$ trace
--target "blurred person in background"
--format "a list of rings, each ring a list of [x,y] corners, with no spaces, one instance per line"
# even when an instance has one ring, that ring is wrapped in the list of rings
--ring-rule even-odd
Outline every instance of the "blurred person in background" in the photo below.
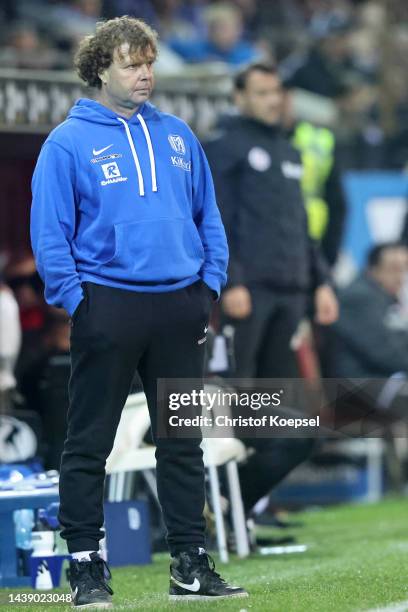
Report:
[[[238,66],[252,61],[262,55],[255,45],[243,39],[243,30],[244,26],[242,13],[238,7],[229,3],[217,3],[208,7],[204,14],[208,30],[205,38],[194,40],[173,39],[168,41],[171,47],[175,51],[187,62],[192,63],[215,62],[222,62],[231,66]]]
[[[56,69],[61,67],[62,59],[56,50],[52,48],[51,40],[47,37],[42,36],[36,27],[30,23],[20,22],[15,22],[5,32],[3,36],[4,42],[0,49],[0,66],[9,68],[30,69]]]
[[[16,367],[16,375],[18,382],[34,361],[38,358],[38,354],[41,349],[41,340],[44,327],[46,305],[43,296],[43,284],[38,274],[32,254],[27,252],[19,255],[9,261],[4,272],[6,282],[14,294],[18,305],[22,332],[22,344]]]
[[[293,87],[303,89],[330,98],[339,98],[346,95],[350,90],[351,55],[349,45],[349,35],[351,31],[351,24],[349,18],[341,13],[332,12],[330,13],[317,14],[311,22],[310,29],[310,35],[313,42],[309,51],[305,54],[300,55],[297,53],[288,57],[282,65],[282,74],[285,81]]]
[[[347,378],[386,378],[398,372],[408,373],[408,316],[400,302],[400,296],[408,271],[408,248],[400,243],[386,243],[375,246],[368,255],[367,267],[357,279],[339,293],[340,309],[340,317],[331,330],[334,340],[330,359],[332,376]]]
[[[366,435],[375,428],[382,433],[388,443],[391,478],[394,486],[400,487],[402,474],[400,461],[394,447],[393,439],[399,429],[390,426],[401,421],[408,422],[408,312],[401,302],[402,289],[407,280],[408,266],[408,248],[400,243],[385,243],[373,247],[369,254],[366,269],[347,287],[339,292],[340,306],[340,318],[329,332],[326,353],[326,365],[328,376],[338,379],[340,393],[333,404],[335,427],[347,426],[347,432],[355,431],[355,435]]]
[[[204,11],[209,2],[206,0],[195,0],[188,2],[181,0],[114,0],[106,4],[109,17],[113,17],[119,14],[127,14],[141,18],[157,31],[162,42],[174,38],[185,40],[195,40],[204,36],[206,32],[206,26],[204,18]]]
[[[338,312],[337,301],[330,284],[330,273],[316,243],[309,237],[306,211],[301,189],[302,167],[299,154],[289,142],[281,125],[284,99],[281,81],[275,65],[255,63],[239,72],[235,78],[235,101],[241,115],[229,119],[221,133],[208,143],[206,150],[213,174],[218,201],[229,241],[230,255],[228,283],[222,297],[224,324],[233,328],[234,363],[229,375],[236,379],[295,378],[300,376],[290,341],[306,312],[309,295],[313,292],[317,323],[327,325],[336,320]],[[309,456],[314,446],[313,438],[247,438],[242,440],[252,451],[246,463],[240,465],[239,471],[245,510],[248,515],[258,500],[265,495],[295,467]]]
[[[290,341],[300,321],[305,314],[309,290],[314,292],[317,322],[330,325],[337,317],[337,302],[330,284],[330,274],[316,242],[308,236],[307,217],[301,189],[302,167],[299,154],[287,140],[281,125],[284,96],[280,79],[275,66],[256,62],[240,72],[235,78],[235,100],[241,115],[229,120],[225,129],[206,146],[214,179],[220,208],[229,241],[230,251],[229,277],[227,287],[222,296],[222,309],[235,329],[234,340],[236,354],[235,377],[264,378],[297,376],[297,371],[290,345]]]
[[[17,382],[15,374],[16,365],[21,345],[22,334],[21,329],[19,308],[13,293],[5,281],[3,275],[6,256],[0,253],[0,463],[20,463],[39,456],[38,449],[38,441],[41,436],[41,425],[38,415],[33,411],[27,409],[17,388]]]
[[[59,48],[68,51],[73,50],[84,36],[90,33],[94,30],[97,21],[101,20],[103,15],[102,11],[103,5],[102,0],[71,0],[67,2],[58,2],[55,6],[51,8],[48,24],[52,34]]]
[[[14,371],[21,344],[21,329],[18,305],[12,291],[5,282],[3,274],[4,272],[5,256],[0,253],[0,412],[4,412],[8,405],[7,396],[8,392],[14,389],[16,385],[16,381]]]
[[[292,97],[294,92],[289,88],[285,90],[283,109],[283,125],[292,144],[300,153],[303,170],[301,185],[307,212],[309,232],[310,236],[320,244],[323,255],[330,266],[334,266],[338,256],[342,240],[346,209],[336,146],[336,137],[333,131],[325,127],[318,126],[308,121],[296,121],[293,111]]]

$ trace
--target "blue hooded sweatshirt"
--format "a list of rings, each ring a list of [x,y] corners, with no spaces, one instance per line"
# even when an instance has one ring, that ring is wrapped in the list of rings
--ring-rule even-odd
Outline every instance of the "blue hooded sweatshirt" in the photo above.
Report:
[[[80,99],[72,108],[66,121],[52,131],[43,146],[35,170],[32,183],[31,239],[38,270],[45,284],[45,296],[48,303],[64,307],[71,316],[83,297],[81,282],[86,281],[134,291],[165,292],[180,289],[201,279],[218,294],[225,284],[228,253],[226,238],[215,197],[213,183],[206,158],[198,141],[187,125],[176,117],[160,112],[150,103],[146,103],[129,119],[120,116],[99,103],[89,99]]]

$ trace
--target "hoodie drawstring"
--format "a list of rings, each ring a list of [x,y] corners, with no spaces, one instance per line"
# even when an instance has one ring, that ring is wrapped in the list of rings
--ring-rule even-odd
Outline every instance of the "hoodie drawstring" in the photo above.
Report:
[[[156,173],[154,153],[150,136],[146,123],[143,118],[141,114],[137,114],[137,118],[138,118],[141,124],[146,140],[148,148],[150,162],[152,183],[152,187],[153,193],[157,191]]]
[[[139,160],[137,154],[132,137],[128,124],[124,119],[117,117],[118,120],[124,125],[130,148],[132,153],[138,177],[139,191],[140,196],[145,196],[144,182]],[[152,189],[155,193],[157,191],[156,172],[154,154],[150,136],[146,123],[140,114],[137,115],[142,127],[147,144],[150,162],[152,183]]]

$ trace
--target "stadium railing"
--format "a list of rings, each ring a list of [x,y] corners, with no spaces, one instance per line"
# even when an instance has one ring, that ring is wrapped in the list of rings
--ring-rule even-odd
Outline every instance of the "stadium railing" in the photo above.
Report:
[[[47,133],[56,125],[65,119],[69,109],[78,98],[91,96],[90,90],[83,86],[73,72],[61,71],[42,71],[7,69],[0,69],[0,131],[32,133]],[[182,118],[199,134],[206,134],[214,123],[218,115],[230,109],[231,77],[224,72],[216,73],[200,70],[185,69],[182,75],[157,75],[155,88],[152,100],[162,111],[174,114]]]

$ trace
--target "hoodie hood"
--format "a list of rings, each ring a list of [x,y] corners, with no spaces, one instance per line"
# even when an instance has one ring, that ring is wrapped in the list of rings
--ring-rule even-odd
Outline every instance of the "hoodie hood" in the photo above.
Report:
[[[141,115],[146,121],[154,118],[158,118],[159,113],[154,105],[149,102],[143,103],[139,109],[130,119],[118,114],[95,100],[84,98],[80,98],[69,111],[68,118],[73,118],[80,119],[94,123],[105,125],[118,125],[118,117],[132,124],[138,122],[138,115]]]
[[[129,125],[140,124],[142,128],[148,150],[151,176],[152,192],[158,192],[155,156],[149,131],[145,120],[151,120],[154,116],[158,114],[154,106],[149,103],[145,103],[133,114],[131,118],[126,118],[118,114],[95,100],[87,99],[79,99],[70,111],[68,117],[71,118],[79,119],[100,125],[111,126],[118,126],[125,130],[137,174],[139,187],[139,192],[140,196],[145,196],[145,184],[138,155],[135,146]]]

